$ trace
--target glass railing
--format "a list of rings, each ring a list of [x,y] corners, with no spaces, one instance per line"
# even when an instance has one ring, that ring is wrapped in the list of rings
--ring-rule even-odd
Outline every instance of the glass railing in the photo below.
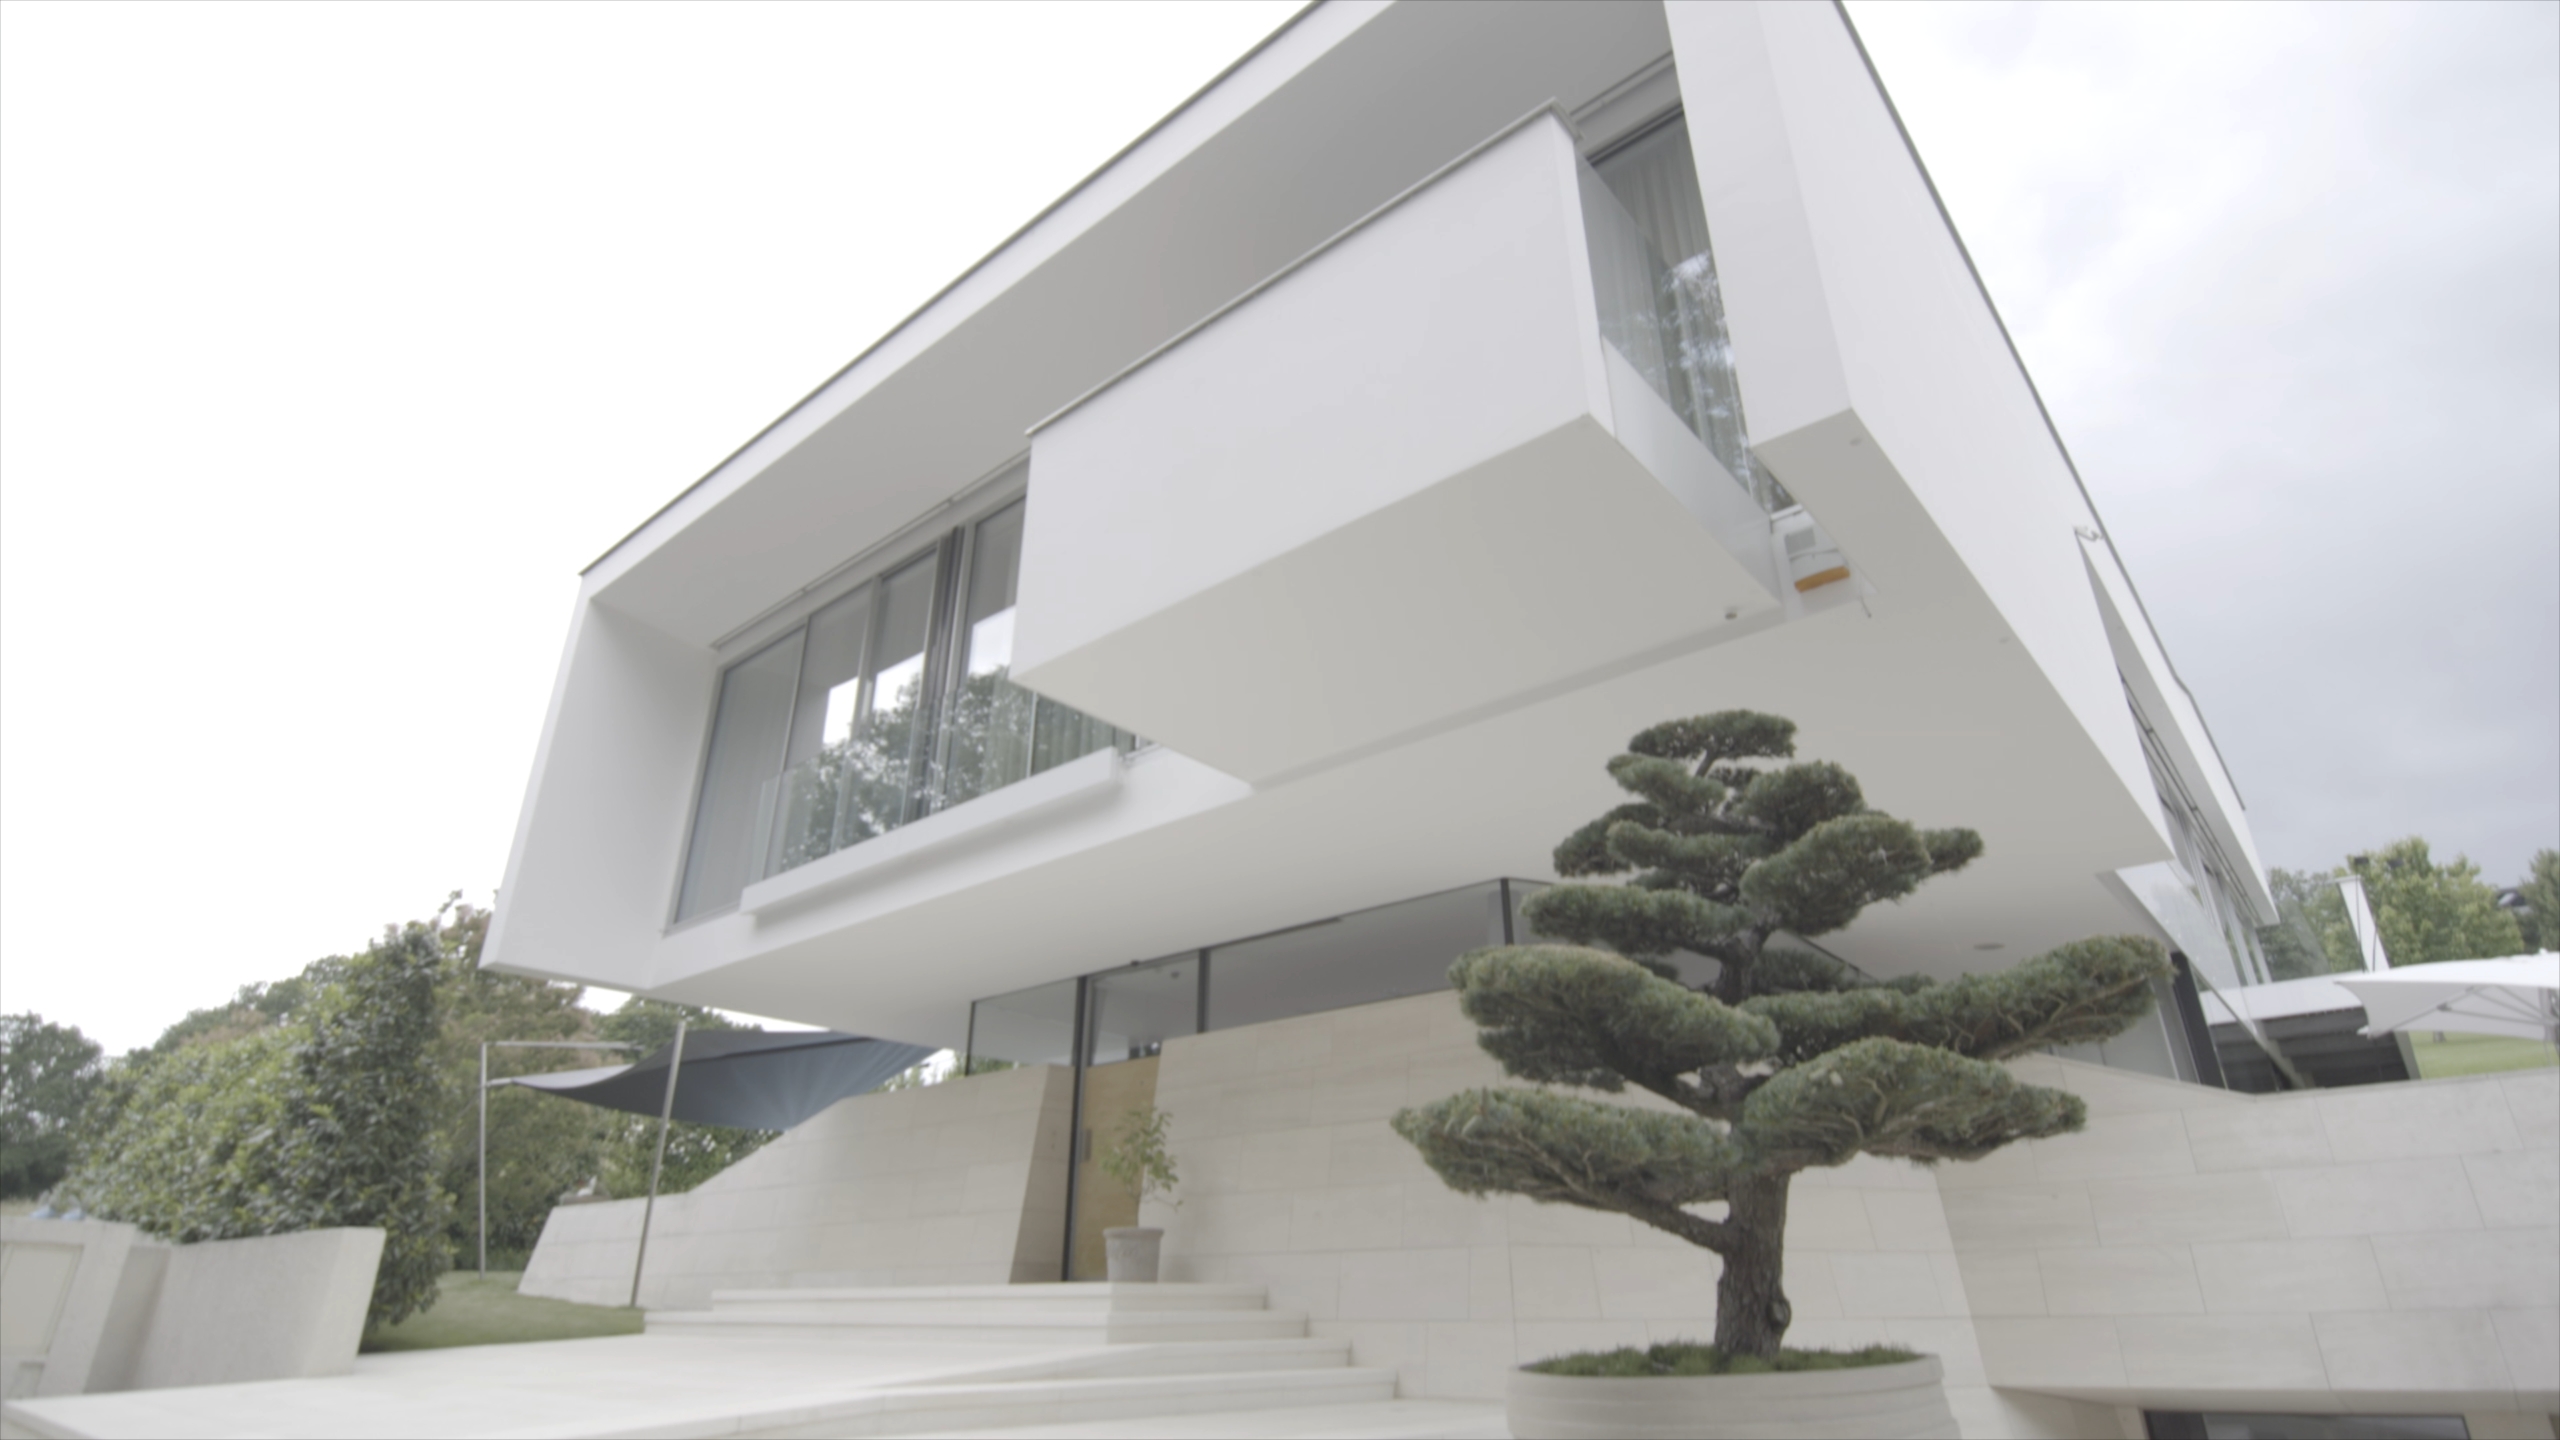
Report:
[[[1757,465],[1746,435],[1726,323],[1711,252],[1704,250],[1675,264],[1665,260],[1646,233],[1593,167],[1579,166],[1585,223],[1602,335],[1767,512],[1775,513],[1796,503],[1778,482]]]
[[[887,833],[904,824],[1105,748],[1133,750],[1138,737],[1010,683],[1001,669],[966,679],[933,736],[919,736],[912,703],[896,705],[856,726],[855,733],[765,781],[758,800],[758,831],[763,844],[753,873],[765,879]],[[934,747],[930,756],[917,753],[927,743]]]

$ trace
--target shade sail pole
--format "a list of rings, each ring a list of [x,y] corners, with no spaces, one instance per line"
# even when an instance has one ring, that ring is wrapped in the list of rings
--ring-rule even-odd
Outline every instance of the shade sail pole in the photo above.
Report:
[[[478,1275],[485,1280],[487,1272],[488,1097],[491,1086],[489,1075],[489,1051],[494,1048],[525,1048],[603,1050],[627,1050],[637,1048],[629,1043],[586,1041],[536,1041],[484,1040],[480,1045],[480,1092],[478,1098],[477,1190],[478,1194]]]
[[[661,1123],[654,1154],[650,1182],[636,1254],[630,1300],[631,1307],[638,1308],[648,1239],[667,1146],[674,1102],[684,1053],[688,1022],[680,1019],[673,1047],[661,1109]]]

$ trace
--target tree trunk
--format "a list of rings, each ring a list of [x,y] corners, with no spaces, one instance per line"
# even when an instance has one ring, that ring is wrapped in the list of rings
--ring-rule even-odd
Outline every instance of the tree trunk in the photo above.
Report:
[[[1722,1273],[1718,1284],[1715,1347],[1724,1354],[1775,1358],[1792,1317],[1782,1286],[1783,1240],[1791,1175],[1744,1180],[1728,1190],[1730,1232],[1735,1242],[1722,1253]]]

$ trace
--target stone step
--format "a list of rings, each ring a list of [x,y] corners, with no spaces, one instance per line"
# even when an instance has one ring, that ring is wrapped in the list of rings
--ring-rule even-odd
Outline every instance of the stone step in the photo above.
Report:
[[[919,1440],[1130,1440],[1343,1440],[1507,1440],[1511,1434],[1500,1402],[1395,1400],[1248,1410],[1222,1410],[1018,1426],[895,1432]]]
[[[946,1434],[953,1431],[1092,1422],[1114,1422],[1240,1410],[1263,1412],[1391,1402],[1397,1380],[1390,1370],[1336,1368],[937,1385],[873,1391],[833,1401],[805,1401],[712,1413],[663,1413],[637,1428],[608,1424],[580,1430],[598,1440],[714,1434],[739,1437],[854,1437]]]
[[[865,1310],[850,1315],[815,1306],[742,1307],[690,1312],[658,1311],[646,1315],[646,1332],[655,1335],[808,1335],[833,1330],[854,1334],[887,1332],[911,1338],[1003,1344],[1070,1345],[1302,1338],[1307,1332],[1304,1312],[1259,1310],[1176,1310],[1089,1314],[1010,1310],[927,1309],[893,1316]]]
[[[968,1370],[965,1383],[999,1383],[1055,1379],[1089,1379],[1161,1375],[1345,1368],[1351,1364],[1351,1343],[1348,1339],[1307,1337],[1279,1339],[1157,1341],[1103,1345],[1061,1354],[1051,1350],[1013,1364],[997,1360]],[[942,1383],[962,1383],[960,1376]]]
[[[828,1305],[849,1313],[868,1306],[905,1315],[940,1307],[1107,1313],[1172,1310],[1248,1310],[1266,1303],[1266,1287],[1254,1284],[1114,1284],[1105,1281],[1056,1284],[876,1287],[805,1287],[714,1291],[711,1308]]]

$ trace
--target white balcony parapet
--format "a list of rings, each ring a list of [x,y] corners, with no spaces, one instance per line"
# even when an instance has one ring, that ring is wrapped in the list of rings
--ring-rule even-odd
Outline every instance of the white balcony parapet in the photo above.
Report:
[[[940,856],[968,844],[1015,834],[1038,817],[1104,798],[1117,789],[1126,759],[1118,749],[1105,748],[922,819],[747,886],[738,908],[761,918],[857,888],[925,854]]]
[[[1766,512],[1634,364],[1605,340],[1584,167],[1563,117],[1543,107],[1498,134],[1036,428],[1013,673],[1023,684],[1259,785],[1274,784],[1761,627],[1789,613]]]

